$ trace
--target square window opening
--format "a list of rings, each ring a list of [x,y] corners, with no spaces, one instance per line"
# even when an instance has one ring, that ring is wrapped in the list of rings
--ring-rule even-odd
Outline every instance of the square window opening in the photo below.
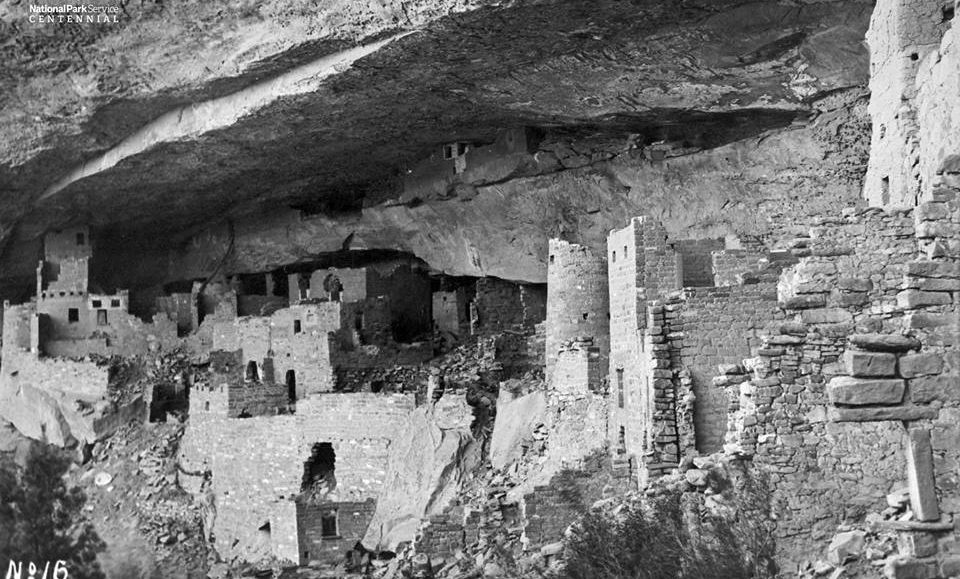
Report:
[[[79,322],[79,310],[76,308],[68,308],[68,323],[75,323]]]
[[[324,511],[321,515],[321,522],[322,538],[334,538],[339,536],[338,525],[338,511],[335,509],[331,509]]]

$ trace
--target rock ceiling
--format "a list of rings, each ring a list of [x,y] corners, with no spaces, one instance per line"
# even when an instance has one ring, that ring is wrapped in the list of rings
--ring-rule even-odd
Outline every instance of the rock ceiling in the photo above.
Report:
[[[0,0],[0,232],[6,247],[2,266],[14,270],[18,259],[35,257],[24,248],[46,228],[82,220],[108,231],[175,239],[213,221],[330,196],[362,197],[367,206],[390,199],[400,172],[442,143],[457,140],[489,140],[499,128],[522,125],[577,132],[627,131],[655,138],[677,127],[694,128],[705,142],[717,144],[782,125],[808,112],[811,97],[866,82],[867,54],[862,41],[873,3],[848,1],[628,0],[554,0],[502,2],[451,0],[328,0],[317,6],[307,2],[128,2],[116,25],[30,25],[25,0]]]

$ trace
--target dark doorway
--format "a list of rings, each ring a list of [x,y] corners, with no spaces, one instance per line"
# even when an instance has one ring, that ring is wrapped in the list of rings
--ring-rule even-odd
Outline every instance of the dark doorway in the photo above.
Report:
[[[245,378],[248,381],[259,381],[259,374],[257,365],[255,361],[252,360],[248,362],[246,369]]]
[[[313,444],[311,456],[304,466],[304,475],[302,480],[301,491],[316,495],[323,495],[336,487],[335,470],[336,455],[331,443],[327,442]]]
[[[310,278],[309,274],[303,273],[297,273],[298,296],[300,300],[304,300],[308,298],[309,291],[310,287]]]
[[[286,372],[285,379],[286,384],[287,388],[288,398],[288,402],[292,404],[296,403],[297,399],[296,384],[296,376],[295,371],[291,369]]]
[[[343,288],[342,284],[338,277],[334,274],[330,274],[324,279],[323,288],[329,295],[330,301],[340,302]]]

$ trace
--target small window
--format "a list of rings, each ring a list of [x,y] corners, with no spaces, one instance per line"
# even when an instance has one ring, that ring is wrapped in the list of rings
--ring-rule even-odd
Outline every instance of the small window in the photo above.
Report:
[[[205,411],[209,411],[210,409],[210,402],[208,401],[206,401],[204,405],[204,409]]]
[[[446,159],[452,159],[454,156],[454,151],[453,146],[449,145],[445,145],[443,148],[443,158]]]
[[[95,308],[100,308],[102,307],[102,303],[101,300],[93,300],[92,302],[92,306]]]
[[[887,175],[881,179],[881,202],[885,205],[889,203],[890,197],[890,179]]]
[[[465,143],[458,143],[457,146],[457,155],[460,156],[464,155],[467,151],[469,146]]]
[[[99,309],[97,312],[97,324],[100,326],[104,326],[108,325],[108,319],[107,310],[103,309]]]
[[[78,246],[82,246],[86,244],[85,234],[81,232],[76,234],[76,245]]]
[[[321,518],[322,537],[327,538],[334,538],[339,536],[338,525],[338,513],[336,509],[330,509],[322,513]]]
[[[912,61],[916,61],[920,58],[919,57],[918,53],[915,52],[910,54],[910,58]]]
[[[616,262],[617,256],[617,255],[616,251],[613,251],[612,254],[612,262]]]
[[[618,394],[618,404],[619,408],[624,408],[625,404],[624,372],[624,369],[617,369],[616,371]]]
[[[555,257],[554,255],[550,255],[549,258],[549,263],[551,263],[551,264],[555,262]]]
[[[587,313],[583,313],[582,315],[582,319],[585,321],[588,320],[589,314]]]
[[[75,323],[79,322],[79,310],[76,308],[68,308],[68,323]]]
[[[112,299],[111,302],[111,307],[117,308],[121,306],[121,303],[119,299]]]
[[[301,320],[294,320],[293,329],[294,334],[298,334],[301,333],[302,329]]]
[[[623,247],[623,254],[626,259],[628,256],[628,252],[627,247],[625,244]]]

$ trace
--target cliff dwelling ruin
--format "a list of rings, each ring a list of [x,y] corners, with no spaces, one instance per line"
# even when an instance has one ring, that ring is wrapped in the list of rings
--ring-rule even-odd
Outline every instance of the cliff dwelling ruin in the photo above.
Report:
[[[106,578],[342,577],[411,578],[756,577],[939,579],[960,577],[960,41],[955,0],[454,1],[410,0],[240,3],[124,3],[112,23],[61,23],[0,0],[0,119],[0,297],[3,301],[0,358],[0,469],[21,470],[27,447],[54,445],[73,460],[64,480],[84,491],[84,517],[105,541],[96,560]],[[657,537],[679,541],[677,570],[639,576],[637,569],[660,568]]]

